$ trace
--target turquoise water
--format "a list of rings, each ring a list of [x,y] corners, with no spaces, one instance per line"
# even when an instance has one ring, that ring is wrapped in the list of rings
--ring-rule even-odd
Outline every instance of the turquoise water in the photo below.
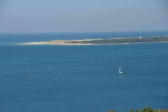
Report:
[[[158,109],[168,108],[168,43],[139,44],[106,46],[18,46],[13,44],[17,42],[29,42],[27,41],[41,40],[39,35],[34,35],[28,39],[28,35],[22,35],[23,38],[13,35],[7,35],[6,39],[1,34],[0,41],[0,112],[74,112],[106,112],[111,109],[121,111],[128,110],[132,108],[140,108],[148,106]],[[118,68],[122,66],[124,73],[123,75],[118,75]],[[75,34],[73,38],[72,33],[69,39],[77,38],[81,34]],[[82,34],[89,37],[92,34]],[[107,33],[103,38],[108,38]],[[40,37],[43,40],[48,38],[44,37]],[[63,36],[65,39],[69,37],[67,33],[67,37]],[[112,38],[115,35],[111,35]],[[84,36],[80,37],[84,39]],[[52,34],[53,38],[55,38]]]

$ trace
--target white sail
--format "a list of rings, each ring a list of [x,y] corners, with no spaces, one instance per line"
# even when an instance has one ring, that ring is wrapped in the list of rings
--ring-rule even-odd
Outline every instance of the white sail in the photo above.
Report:
[[[123,74],[122,67],[120,67],[118,72],[119,74]]]

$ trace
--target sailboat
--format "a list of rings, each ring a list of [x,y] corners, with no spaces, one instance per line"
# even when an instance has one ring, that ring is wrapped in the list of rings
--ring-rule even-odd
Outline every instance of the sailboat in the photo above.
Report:
[[[119,67],[119,71],[118,72],[119,74],[123,74],[125,72],[122,71],[122,67]]]
[[[142,40],[142,37],[140,35],[139,39]]]

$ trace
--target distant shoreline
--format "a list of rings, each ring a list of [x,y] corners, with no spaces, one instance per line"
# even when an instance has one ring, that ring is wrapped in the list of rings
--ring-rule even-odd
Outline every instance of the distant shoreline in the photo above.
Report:
[[[156,37],[143,37],[127,38],[117,38],[101,39],[91,39],[75,40],[60,40],[44,41],[34,42],[22,43],[17,44],[19,45],[109,45],[124,44],[129,44],[144,43],[149,43],[164,42],[168,42],[168,36],[158,36]]]

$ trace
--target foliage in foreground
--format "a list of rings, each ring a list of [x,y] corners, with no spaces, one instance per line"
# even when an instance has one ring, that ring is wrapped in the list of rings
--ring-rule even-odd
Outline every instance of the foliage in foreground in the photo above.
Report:
[[[152,108],[148,107],[147,108],[139,109],[135,109],[137,110],[132,109],[129,111],[125,111],[128,112],[168,112],[168,110],[156,110]],[[107,111],[110,112],[116,112],[118,111],[112,110]]]

